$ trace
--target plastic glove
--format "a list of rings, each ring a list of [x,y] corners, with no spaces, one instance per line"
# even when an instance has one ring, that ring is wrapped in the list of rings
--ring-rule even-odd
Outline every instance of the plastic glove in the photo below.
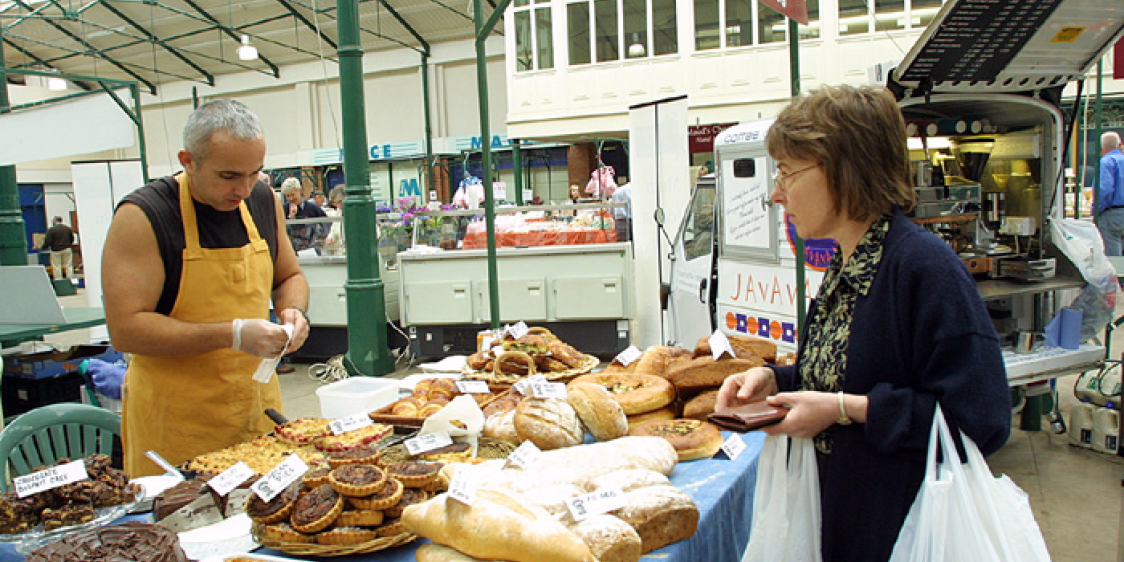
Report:
[[[279,356],[283,351],[288,340],[288,335],[281,325],[261,319],[246,319],[241,322],[240,334],[234,338],[239,345],[234,349],[259,357],[267,357],[271,358]]]
[[[108,363],[99,359],[93,358],[88,360],[87,371],[90,375],[94,383],[95,390],[99,393],[107,397],[114,399],[121,399],[121,387],[125,377],[126,369],[124,366],[112,363]]]

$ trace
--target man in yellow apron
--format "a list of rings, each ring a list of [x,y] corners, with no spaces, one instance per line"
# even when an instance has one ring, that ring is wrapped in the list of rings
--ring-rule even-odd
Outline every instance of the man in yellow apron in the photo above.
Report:
[[[108,234],[103,255],[103,286],[107,325],[115,348],[134,354],[125,379],[122,427],[126,471],[133,477],[164,472],[145,455],[154,450],[174,465],[269,431],[273,425],[263,410],[281,408],[277,376],[262,384],[251,379],[262,358],[280,356],[289,338],[283,326],[269,321],[271,298],[281,322],[294,327],[289,352],[301,347],[307,335],[308,286],[286,233],[281,206],[267,185],[257,182],[267,148],[259,120],[245,105],[231,100],[216,100],[199,107],[189,117],[184,130],[184,149],[177,154],[184,171],[152,182],[126,197],[119,206]]]

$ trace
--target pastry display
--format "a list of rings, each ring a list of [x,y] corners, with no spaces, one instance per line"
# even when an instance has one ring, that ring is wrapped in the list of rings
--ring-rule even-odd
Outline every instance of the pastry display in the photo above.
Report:
[[[293,529],[287,520],[277,523],[265,526],[264,531],[264,535],[269,538],[274,540],[291,543],[316,543],[316,536],[301,533]]]
[[[421,488],[433,482],[436,478],[441,465],[437,464],[424,462],[405,461],[391,464],[387,468],[389,475],[396,480],[402,483],[403,486],[415,488]]]
[[[329,420],[313,418],[302,418],[278,425],[273,432],[284,443],[300,445],[309,444],[320,438],[331,435],[328,425]]]
[[[55,508],[45,508],[41,514],[41,522],[44,530],[48,531],[68,526],[78,525],[90,521],[94,520],[94,510],[91,504],[73,503],[69,503]]]
[[[328,468],[319,468],[310,470],[303,475],[302,480],[305,487],[313,488],[323,484],[327,484],[329,479],[329,475],[333,467]]]
[[[508,334],[497,345],[470,355],[466,362],[465,375],[469,379],[485,380],[493,383],[510,384],[533,374],[540,374],[549,380],[565,380],[590,371],[599,364],[599,360],[578,351],[558,338],[548,330],[540,327],[531,327],[528,333],[517,339]]]
[[[25,533],[40,523],[40,513],[46,505],[44,499],[37,494],[20,499],[14,491],[0,495],[0,533],[9,534]]]
[[[0,495],[0,533],[17,534],[29,531],[40,525],[47,531],[80,524],[93,520],[95,516],[94,509],[125,504],[135,501],[140,488],[130,484],[127,476],[123,471],[111,467],[109,456],[96,454],[83,458],[88,478],[21,498],[13,492]],[[61,459],[55,463],[32,471],[37,472],[56,466],[69,463],[71,459]]]
[[[361,497],[347,497],[346,500],[350,505],[359,510],[385,510],[397,504],[400,500],[404,492],[404,486],[400,481],[392,477],[375,493],[369,496]]]
[[[710,457],[717,453],[723,442],[722,435],[716,427],[709,423],[693,419],[676,419],[665,421],[651,421],[640,424],[629,430],[629,435],[659,437],[667,440],[676,450],[680,462]]]
[[[453,399],[461,395],[454,379],[444,378],[424,379],[417,382],[411,395],[400,399],[390,405],[370,413],[371,420],[398,425],[419,426],[429,417],[438,412]],[[503,389],[498,389],[488,393],[473,393],[469,394],[482,408],[493,402],[500,393],[505,393]]]
[[[373,464],[377,457],[379,451],[377,447],[372,445],[365,445],[352,448],[329,452],[327,458],[327,463],[332,469],[347,464]]]
[[[199,472],[217,474],[240,462],[245,462],[257,475],[264,475],[291,454],[297,454],[309,467],[317,467],[325,464],[325,454],[313,448],[310,441],[301,447],[285,442],[274,436],[260,436],[252,440],[219,450],[200,455],[187,462],[187,469]]]
[[[385,471],[375,465],[365,464],[349,464],[333,469],[329,475],[329,483],[331,487],[344,496],[353,497],[365,497],[378,492],[386,482],[387,476]]]
[[[624,411],[621,405],[606,387],[598,384],[586,383],[573,383],[568,386],[567,400],[575,410],[582,422],[597,441],[606,441],[628,434],[628,422]]]
[[[384,511],[377,510],[345,509],[340,514],[335,523],[337,526],[346,527],[362,526],[369,527],[379,526],[384,520]]]
[[[401,517],[403,510],[408,506],[424,502],[431,497],[429,493],[417,488],[405,488],[401,497],[395,505],[383,510],[387,518],[396,518]]]
[[[129,521],[117,525],[91,529],[76,533],[37,549],[27,557],[27,562],[98,562],[102,561],[123,562],[186,562],[187,558],[180,546],[176,533],[157,525],[135,521]]]
[[[260,523],[266,524],[278,522],[287,519],[293,510],[301,489],[301,483],[297,482],[287,487],[268,502],[263,501],[257,494],[251,495],[247,502],[245,511],[249,517]]]
[[[596,373],[580,376],[569,383],[569,387],[585,383],[597,384],[606,388],[620,404],[625,414],[630,415],[656,410],[664,407],[672,403],[676,398],[675,390],[669,382],[662,377],[654,375],[628,374],[612,374]]]
[[[333,523],[343,509],[344,502],[343,497],[331,485],[322,485],[313,489],[299,498],[293,508],[290,518],[290,524],[295,530],[305,533],[315,533],[326,528]]]
[[[330,545],[349,545],[361,543],[373,540],[377,537],[377,533],[373,530],[356,527],[345,526],[335,528],[316,535],[316,540],[319,544]]]
[[[338,435],[329,435],[318,439],[313,443],[317,450],[327,452],[333,452],[362,447],[373,444],[393,434],[393,427],[382,423],[374,423],[361,428],[345,432]]]
[[[556,449],[581,444],[585,433],[573,407],[566,400],[554,399],[526,398],[518,406],[514,420],[515,429],[520,441],[529,440],[542,450]]]

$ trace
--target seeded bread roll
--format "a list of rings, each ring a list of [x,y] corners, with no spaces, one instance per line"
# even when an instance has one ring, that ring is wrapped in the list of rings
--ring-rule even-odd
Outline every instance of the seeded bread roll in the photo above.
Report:
[[[581,444],[584,434],[581,424],[573,407],[566,400],[554,399],[525,398],[518,406],[514,420],[515,430],[520,441],[530,440],[538,447],[543,450],[557,449]]]
[[[617,438],[628,433],[628,423],[622,406],[605,387],[597,384],[582,383],[568,387],[567,400],[575,410],[582,422],[597,441],[605,441]]]
[[[675,387],[681,397],[692,397],[703,391],[720,387],[727,376],[741,372],[766,364],[761,358],[745,359],[734,359],[724,358],[718,361],[713,360],[710,356],[701,356],[688,361],[676,364],[668,372],[667,378]]]
[[[767,363],[774,363],[776,359],[776,343],[771,340],[757,337],[748,336],[726,335],[736,358],[746,359],[759,358]],[[704,357],[713,357],[708,337],[699,338],[693,354],[693,358]],[[729,358],[727,354],[722,359]]]
[[[585,543],[600,562],[636,562],[640,560],[642,545],[641,538],[635,529],[618,517],[608,514],[599,514],[568,526],[570,530],[577,534]]]
[[[620,404],[625,414],[630,415],[655,410],[671,404],[675,399],[675,389],[664,378],[653,375],[644,375],[636,373],[628,374],[613,374],[596,373],[579,376],[569,383],[568,388],[585,383],[591,383],[600,385],[606,388]]]
[[[647,553],[687,538],[693,536],[697,528],[699,513],[697,508],[689,496],[673,486],[653,486],[636,489],[625,494],[625,506],[615,514],[635,529],[642,540],[642,553]]]
[[[666,421],[653,421],[638,425],[629,430],[629,434],[633,436],[641,436],[660,437],[666,439],[676,450],[680,462],[712,457],[720,448],[723,442],[722,436],[718,429],[710,423],[692,419],[677,419]]]

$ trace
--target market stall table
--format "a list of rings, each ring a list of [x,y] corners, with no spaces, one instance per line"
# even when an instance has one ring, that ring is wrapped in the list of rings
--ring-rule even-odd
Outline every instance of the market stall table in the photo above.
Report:
[[[99,326],[105,323],[105,316],[104,309],[96,307],[67,307],[62,309],[66,319],[66,323],[18,324],[0,323],[0,346],[6,347],[13,346],[21,342],[38,338],[44,335],[73,330]]]
[[[668,562],[739,562],[749,537],[754,489],[759,456],[764,440],[763,432],[752,432],[741,435],[748,447],[734,460],[729,460],[722,452],[712,458],[678,464],[670,476],[672,483],[691,496],[699,508],[700,514],[698,529],[693,537],[645,555],[641,560],[660,560]],[[292,555],[262,548],[253,553],[303,560],[313,560],[325,562],[415,562],[415,550],[427,541],[420,539],[410,544],[374,553],[334,557],[321,557]],[[0,544],[0,562],[23,562],[26,557],[16,552],[13,544]],[[730,432],[723,432],[724,438],[729,438]],[[150,520],[151,515],[145,515],[143,520]]]

